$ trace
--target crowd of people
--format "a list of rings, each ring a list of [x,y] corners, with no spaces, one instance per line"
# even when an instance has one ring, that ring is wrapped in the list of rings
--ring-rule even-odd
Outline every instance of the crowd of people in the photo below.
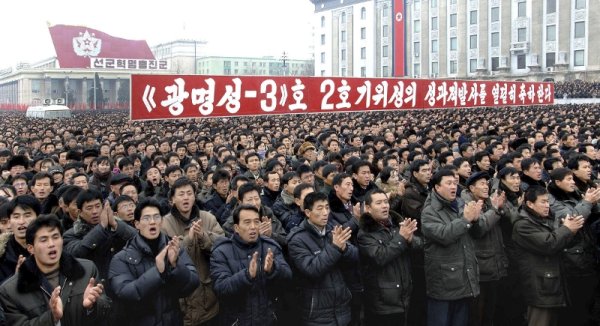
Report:
[[[592,82],[586,81],[576,80],[574,81],[563,81],[554,83],[555,91],[555,98],[596,98],[600,96],[600,82]]]
[[[421,325],[598,325],[600,321],[600,288],[598,283],[600,256],[600,202],[599,171],[600,107],[596,105],[559,105],[549,106],[407,111],[131,122],[126,112],[76,113],[73,119],[31,120],[18,113],[0,113],[4,122],[0,128],[0,325]]]

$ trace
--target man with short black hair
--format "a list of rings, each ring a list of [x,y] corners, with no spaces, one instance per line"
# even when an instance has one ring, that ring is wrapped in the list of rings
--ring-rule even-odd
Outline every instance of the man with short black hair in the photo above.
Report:
[[[412,289],[409,249],[413,246],[421,245],[421,240],[414,236],[417,226],[416,220],[406,219],[401,221],[392,217],[390,213],[390,207],[387,195],[383,190],[375,189],[365,195],[365,212],[361,218],[360,229],[358,233],[358,247],[361,258],[361,266],[365,291],[365,325],[405,325]]]
[[[484,219],[479,219],[483,203],[472,201],[463,205],[456,199],[457,187],[457,180],[454,172],[447,170],[440,170],[432,178],[431,182],[434,188],[426,200],[421,216],[421,222],[422,232],[425,238],[425,273],[428,302],[427,321],[428,325],[467,325],[469,318],[469,309],[470,301],[480,294],[478,268],[472,236],[481,236],[486,232]]]
[[[222,216],[227,204],[229,204],[234,196],[230,190],[230,185],[231,177],[230,173],[222,169],[217,169],[212,176],[212,189],[211,193],[207,199],[204,203],[205,208],[214,215],[218,219]]]
[[[53,215],[47,215],[33,220],[28,226],[25,237],[28,251],[32,255],[25,260],[18,270],[17,274],[9,279],[0,286],[0,301],[9,325],[55,325],[68,326],[91,325],[103,325],[110,308],[110,304],[104,293],[104,286],[96,282],[100,280],[96,267],[93,262],[85,259],[77,259],[63,251],[62,227],[59,220]]]
[[[240,204],[234,211],[232,216],[234,227],[234,234],[229,238],[220,238],[213,247],[210,262],[211,277],[214,283],[214,290],[219,298],[222,325],[229,325],[237,323],[241,325],[271,325],[275,323],[277,318],[273,307],[274,299],[270,294],[278,285],[291,278],[292,274],[289,266],[285,260],[280,246],[273,239],[261,235],[261,216],[256,206],[247,204]],[[231,259],[231,257],[244,257],[244,259]]]
[[[40,215],[41,207],[38,201],[31,195],[16,196],[12,201],[8,203],[7,210],[7,214],[9,217],[10,233],[4,233],[0,235],[0,252],[3,252],[0,256],[0,284],[14,274],[17,268],[30,254],[27,250],[26,238],[25,240],[27,226]]]
[[[294,207],[294,198],[293,196],[295,187],[300,184],[300,179],[295,172],[291,171],[292,172],[286,172],[282,177],[280,183],[280,187],[282,190],[277,198],[274,203],[272,209],[276,217],[278,217],[285,226],[284,220],[284,216],[288,214],[293,211]]]
[[[586,221],[581,229],[576,232],[572,239],[563,251],[561,262],[562,270],[565,276],[566,286],[571,292],[577,294],[570,297],[570,303],[567,308],[562,311],[559,320],[559,325],[570,323],[577,325],[591,324],[591,316],[589,307],[593,306],[594,294],[598,281],[598,274],[596,270],[595,242],[590,236],[594,232],[590,221],[597,220],[598,212],[598,202],[600,202],[600,188],[590,188],[583,194],[577,189],[572,171],[566,168],[557,168],[550,174],[552,181],[548,186],[550,209],[554,215],[554,220],[561,220],[565,218],[580,216]]]
[[[562,225],[557,224],[551,214],[548,191],[544,188],[537,186],[531,186],[525,195],[524,204],[520,212],[520,218],[514,224],[513,239],[519,254],[517,257],[521,282],[521,288],[524,294],[525,302],[528,306],[527,317],[529,325],[558,325],[560,309],[568,305],[570,292],[565,283],[566,279],[561,267],[561,257],[564,250],[584,223],[584,217],[569,215],[562,219]]]
[[[351,321],[351,314],[350,303],[352,296],[344,278],[343,269],[347,266],[355,266],[358,262],[358,253],[356,247],[349,242],[352,232],[351,228],[338,225],[333,227],[328,223],[329,215],[329,204],[326,194],[314,192],[307,195],[304,200],[304,211],[308,218],[292,231],[288,237],[290,261],[295,270],[294,277],[298,282],[302,291],[301,295],[300,310],[303,324],[311,325],[315,324],[330,325],[348,325]]]
[[[80,212],[78,220],[74,223],[73,228],[67,231],[64,236],[65,251],[76,257],[90,259],[95,263],[99,270],[100,275],[102,279],[107,279],[110,261],[114,255],[120,251],[125,245],[128,240],[135,236],[135,229],[128,225],[124,221],[116,220],[107,200],[103,204],[101,192],[93,190],[88,190],[80,193],[77,198],[77,207]]]
[[[237,195],[238,204],[245,204],[254,205],[259,210],[261,218],[261,222],[259,230],[261,235],[272,238],[283,248],[287,246],[285,231],[281,222],[273,213],[271,209],[263,205],[260,196],[260,188],[257,184],[249,182],[239,187]],[[224,230],[232,234],[234,230],[234,223],[233,218],[231,215],[223,226]]]
[[[174,183],[170,193],[170,200],[173,204],[170,213],[163,217],[162,230],[170,237],[179,237],[183,246],[194,263],[202,284],[183,302],[182,306],[185,316],[185,320],[194,325],[204,323],[215,317],[218,311],[217,300],[210,285],[209,260],[210,251],[214,242],[225,234],[213,214],[198,208],[195,203],[196,193],[196,187],[188,178],[181,178]]]
[[[265,173],[265,182],[262,187],[261,200],[264,205],[272,209],[276,200],[279,196],[281,192],[280,187],[280,178],[278,173],[274,171],[270,171]]]

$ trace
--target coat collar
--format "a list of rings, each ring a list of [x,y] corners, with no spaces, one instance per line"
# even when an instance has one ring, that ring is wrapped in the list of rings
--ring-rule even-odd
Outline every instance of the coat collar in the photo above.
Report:
[[[44,275],[39,269],[35,261],[35,257],[32,255],[25,261],[19,270],[17,281],[17,288],[19,292],[28,292],[37,291],[43,283],[45,279]],[[63,250],[60,260],[60,274],[69,279],[77,280],[85,275],[85,271],[82,265],[72,256],[64,251]]]

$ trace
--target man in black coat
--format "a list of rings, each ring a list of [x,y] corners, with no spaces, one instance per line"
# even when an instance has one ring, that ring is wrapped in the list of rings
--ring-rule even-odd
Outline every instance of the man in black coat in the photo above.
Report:
[[[558,226],[550,210],[549,197],[547,189],[537,186],[531,186],[525,195],[525,202],[521,210],[520,219],[514,223],[513,239],[516,245],[517,259],[525,301],[528,306],[527,317],[529,325],[558,325],[560,310],[568,304],[569,292],[565,282],[565,272],[561,264],[561,254],[584,223],[584,217],[569,215],[562,219],[563,226]]]
[[[0,286],[0,302],[5,313],[7,324],[15,326],[36,325],[55,325],[59,324],[63,326],[94,325],[103,325],[110,308],[110,303],[103,293],[103,285],[95,283],[99,273],[92,261],[81,259],[77,259],[62,251],[63,240],[61,223],[55,215],[39,217],[27,227],[26,238],[28,249],[32,255],[20,267],[18,273],[13,276]]]
[[[326,194],[314,192],[307,195],[304,200],[304,209],[308,218],[290,233],[288,237],[288,248],[291,263],[295,270],[294,276],[301,288],[300,296],[301,300],[300,307],[303,325],[347,325],[351,320],[351,314],[350,303],[352,296],[342,273],[343,268],[352,264],[356,265],[358,258],[358,250],[349,242],[352,232],[350,228],[338,225],[332,228],[328,225],[329,205]]]
[[[361,258],[362,273],[364,277],[365,299],[365,325],[404,325],[409,304],[412,287],[409,250],[411,246],[419,245],[422,241],[413,235],[416,230],[416,220],[407,219],[402,221],[394,221],[390,215],[390,206],[387,194],[382,190],[376,189],[367,193],[365,197],[366,212],[361,218],[360,230],[358,234],[358,245]]]
[[[217,241],[213,248],[210,265],[211,271],[211,277],[214,283],[214,290],[219,299],[222,325],[272,325],[277,318],[273,308],[274,295],[273,294],[274,286],[292,278],[291,269],[284,259],[281,248],[277,242],[268,237],[260,236],[259,227],[261,223],[259,211],[255,206],[241,204],[233,211],[234,228],[235,232],[231,238],[223,238]]]
[[[0,252],[2,253],[0,257],[0,283],[4,282],[8,278],[15,274],[16,267],[22,263],[30,254],[27,249],[26,238],[26,230],[31,221],[35,220],[40,213],[41,207],[39,202],[32,195],[22,195],[14,198],[8,205],[7,213],[9,217],[11,233],[0,234]]]
[[[100,272],[100,277],[107,280],[110,261],[125,245],[128,240],[135,236],[136,230],[123,221],[115,219],[108,202],[102,203],[102,197],[101,193],[95,190],[87,190],[80,193],[77,199],[77,205],[80,211],[79,219],[74,223],[73,228],[67,231],[64,236],[65,247],[65,251],[76,257],[89,259],[94,261]]]

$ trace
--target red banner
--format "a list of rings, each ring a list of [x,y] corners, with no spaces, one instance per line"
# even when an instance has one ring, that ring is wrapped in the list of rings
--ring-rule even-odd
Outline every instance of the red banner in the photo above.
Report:
[[[405,31],[404,8],[404,0],[394,0],[393,5],[394,20],[393,23],[393,47],[394,51],[393,56],[393,76],[401,77],[406,75],[405,66]]]
[[[131,98],[132,103],[131,119],[136,120],[145,120],[179,118],[220,117],[306,113],[324,113],[405,109],[460,108],[486,106],[529,105],[554,104],[554,83],[525,82],[444,80],[381,78],[351,78],[244,76],[163,75],[132,75]]]
[[[58,25],[49,27],[49,29],[59,63],[61,68],[90,68],[90,58],[96,58],[143,59],[155,59],[146,41],[142,40],[130,40],[114,37],[103,32],[90,28],[80,26]]]

